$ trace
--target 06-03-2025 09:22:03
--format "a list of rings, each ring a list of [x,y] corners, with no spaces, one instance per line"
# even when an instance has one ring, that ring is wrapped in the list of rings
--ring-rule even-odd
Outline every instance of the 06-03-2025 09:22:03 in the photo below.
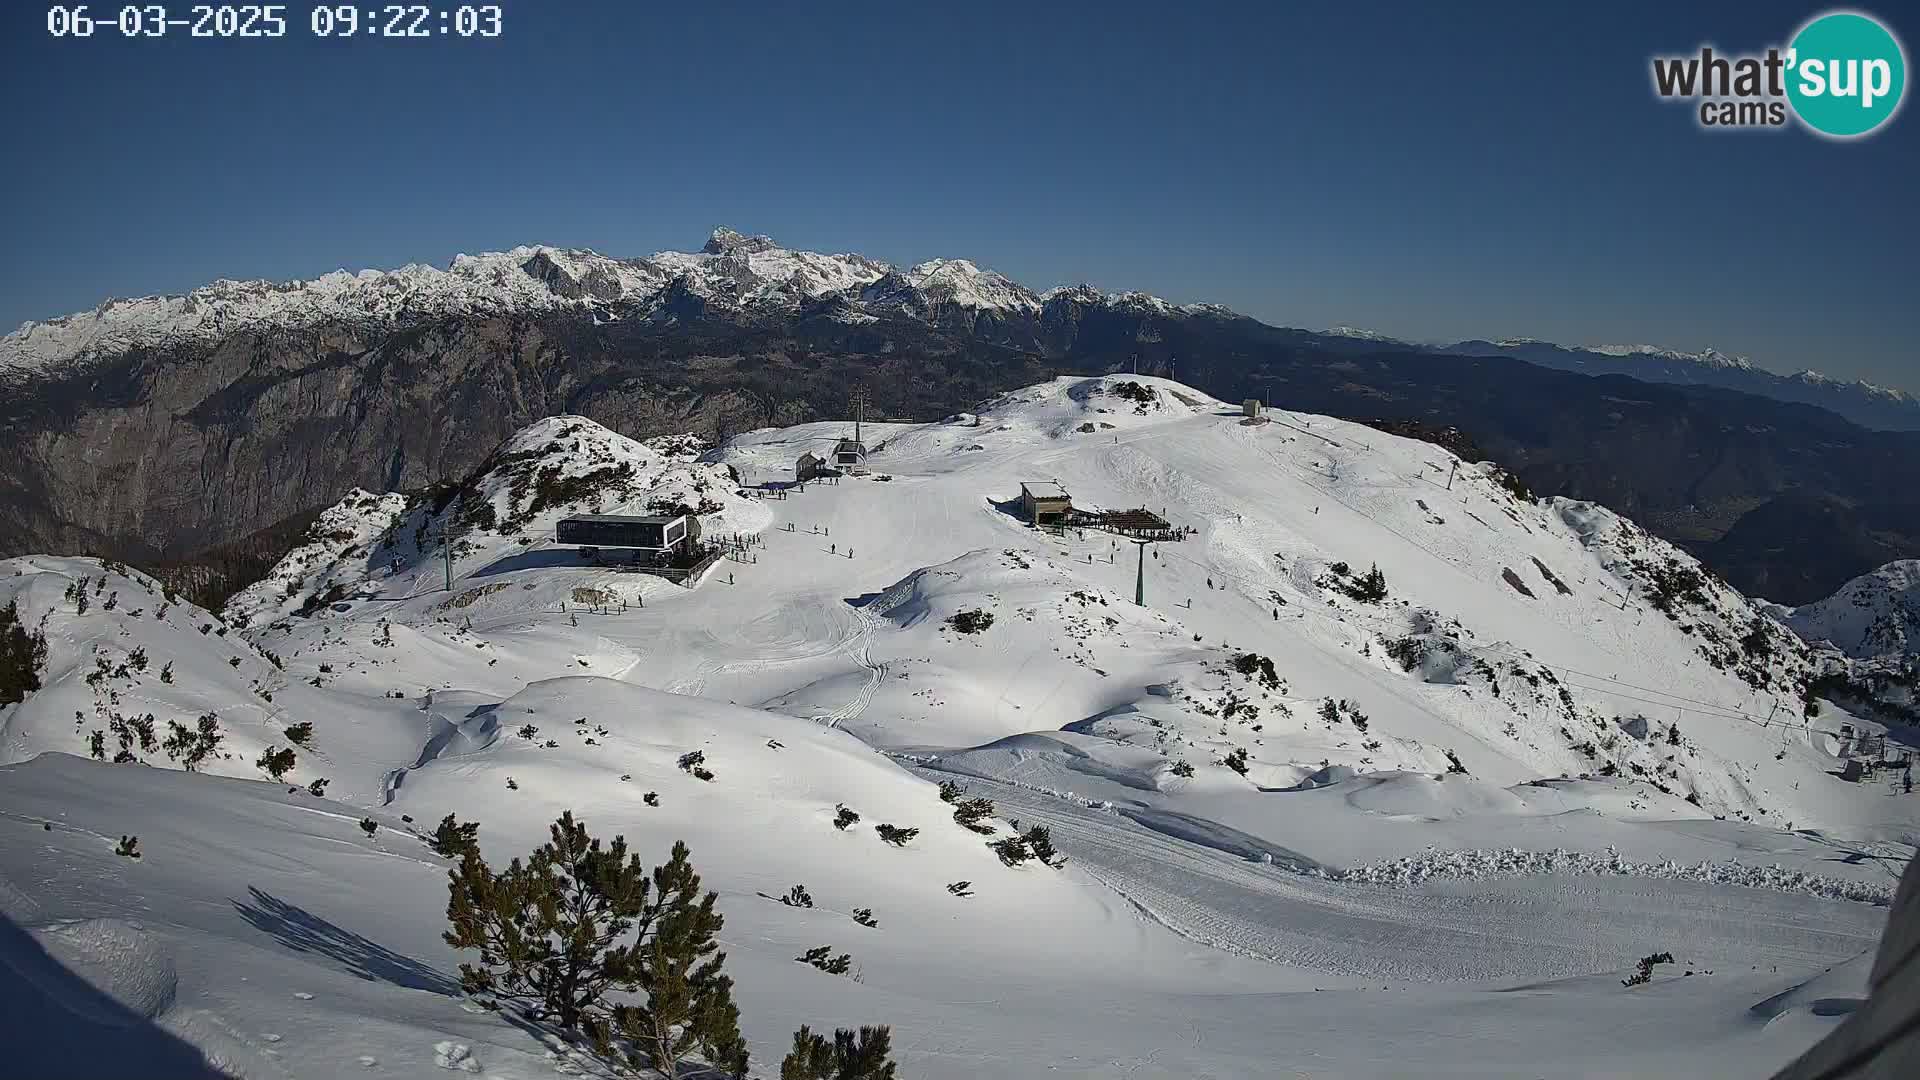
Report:
[[[290,17],[287,4],[266,4],[169,6],[164,4],[90,5],[51,5],[46,19],[48,35],[57,38],[88,38],[107,35],[138,39],[177,36],[230,39],[283,39],[299,21],[299,12]],[[429,4],[383,5],[332,4],[315,6],[305,13],[307,28],[313,36],[327,38],[499,38],[505,30],[502,5],[457,5],[444,8]]]

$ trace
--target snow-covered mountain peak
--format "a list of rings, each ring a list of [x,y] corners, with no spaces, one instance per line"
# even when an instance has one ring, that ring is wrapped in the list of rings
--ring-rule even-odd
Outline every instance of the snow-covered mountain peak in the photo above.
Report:
[[[700,251],[706,255],[749,255],[782,249],[770,236],[762,234],[746,235],[725,226],[719,226],[714,229],[709,239]]]
[[[1697,352],[1689,352],[1645,344],[1612,344],[1586,347],[1588,351],[1615,357],[1645,356],[1669,360],[1686,361],[1716,368],[1746,370],[1752,369],[1754,365],[1748,357],[1725,353],[1710,346]]]
[[[937,259],[920,263],[910,269],[907,276],[915,289],[942,302],[985,310],[1037,312],[1041,305],[1041,299],[1029,289],[995,271],[984,269],[966,259]]]
[[[1320,332],[1325,335],[1390,344],[1412,344],[1402,339],[1374,330],[1343,325],[1338,325]]]
[[[1850,657],[1863,659],[1920,657],[1920,560],[1899,560],[1852,579],[1827,599],[1786,611],[1786,622],[1808,641],[1826,641]]]
[[[764,519],[763,510],[737,495],[735,477],[725,466],[698,461],[701,441],[685,434],[638,442],[579,415],[558,415],[531,423],[507,438],[474,473],[453,487],[409,496],[354,491],[321,514],[304,543],[285,556],[265,578],[230,599],[223,612],[238,625],[258,625],[295,615],[324,616],[336,605],[352,606],[370,597],[407,595],[432,586],[437,574],[477,573],[515,566],[554,541],[554,522],[573,513],[696,513],[716,532],[745,531]]]

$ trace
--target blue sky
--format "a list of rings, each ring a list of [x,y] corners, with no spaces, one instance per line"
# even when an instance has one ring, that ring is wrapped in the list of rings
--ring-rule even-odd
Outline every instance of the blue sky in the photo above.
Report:
[[[1650,54],[1780,45],[1819,6],[1766,4],[960,4],[530,3],[508,3],[501,40],[316,42],[305,29],[311,3],[293,3],[285,41],[49,39],[43,4],[6,4],[0,60],[9,258],[0,272],[0,325],[57,315],[115,296],[182,291],[217,277],[291,278],[529,243],[587,246],[618,256],[697,248],[715,224],[771,234],[787,245],[903,260],[965,256],[1037,287],[1078,281],[1221,303],[1282,326],[1358,325],[1425,340],[1523,335],[1583,343],[1645,342],[1746,353],[1779,371],[1806,367],[1920,389],[1915,253],[1920,234],[1920,116],[1911,105],[1879,136],[1841,145],[1798,132],[1704,134],[1684,106],[1655,101],[1646,68]],[[1880,9],[1915,52],[1920,20],[1891,5]]]

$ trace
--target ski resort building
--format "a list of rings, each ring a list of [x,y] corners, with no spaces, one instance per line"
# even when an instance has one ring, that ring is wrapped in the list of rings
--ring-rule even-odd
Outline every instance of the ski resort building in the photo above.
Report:
[[[815,478],[827,471],[827,464],[826,460],[810,452],[803,452],[796,461],[795,472],[795,481],[802,483]]]
[[[1073,511],[1070,495],[1062,485],[1051,481],[1022,482],[1021,488],[1020,505],[1023,514],[1031,524],[1040,525],[1062,523]]]
[[[1178,539],[1181,533],[1162,517],[1145,509],[1135,509],[1099,512],[1096,526],[1126,537],[1138,539],[1167,540]]]
[[[663,516],[583,515],[560,519],[556,524],[555,535],[556,543],[576,546],[596,554],[599,548],[628,549],[641,553],[662,554],[677,553],[689,547],[699,536],[698,523],[687,514]]]
[[[1245,417],[1258,419],[1262,414],[1263,409],[1262,402],[1258,399],[1245,399],[1243,402],[1243,410]]]

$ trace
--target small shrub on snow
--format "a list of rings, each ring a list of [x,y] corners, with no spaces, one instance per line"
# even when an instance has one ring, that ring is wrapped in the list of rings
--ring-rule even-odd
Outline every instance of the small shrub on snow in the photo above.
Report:
[[[1015,835],[991,842],[987,845],[996,855],[1004,865],[1011,867],[1019,866],[1029,860],[1032,856],[1027,844],[1021,836]]]
[[[919,832],[918,827],[901,828],[889,823],[876,824],[876,831],[882,840],[897,847],[903,847],[913,839]]]
[[[952,894],[958,897],[967,898],[974,895],[971,889],[971,880],[961,880],[949,884],[945,887]]]
[[[1244,748],[1236,748],[1223,757],[1222,764],[1244,777],[1247,773],[1249,768],[1248,753]]]
[[[307,790],[310,794],[316,797],[324,797],[326,787],[329,782],[326,777],[317,778],[308,785]]]
[[[123,835],[115,851],[116,855],[133,859],[141,859],[141,854],[138,849],[138,836],[129,836]]]
[[[1444,752],[1449,762],[1447,772],[1451,774],[1467,774],[1468,770],[1460,760],[1455,751],[1449,749]]]
[[[705,757],[704,752],[697,750],[681,755],[677,762],[679,769],[703,781],[713,781],[714,773],[704,767]]]
[[[371,838],[375,835],[379,827],[377,821],[369,817],[361,819],[358,824],[361,829]]]
[[[1261,684],[1271,690],[1278,689],[1281,683],[1271,659],[1259,654],[1249,652],[1237,655],[1231,662],[1232,668],[1241,675],[1250,678],[1257,678]]]
[[[950,616],[946,623],[956,631],[963,634],[971,634],[983,632],[993,624],[994,618],[992,613],[979,609],[969,609]]]
[[[877,928],[877,921],[874,917],[870,908],[855,908],[852,914],[853,920],[860,925],[870,928]]]
[[[828,974],[844,975],[850,972],[852,964],[850,954],[843,953],[836,956],[832,954],[831,945],[824,945],[808,949],[803,955],[795,958],[796,962],[806,963]]]
[[[1050,830],[1045,826],[1036,824],[1023,833],[1022,837],[1033,856],[1044,864],[1054,869],[1060,869],[1066,862],[1065,856],[1059,854],[1051,843]]]
[[[1171,764],[1170,771],[1172,775],[1184,778],[1190,778],[1195,774],[1192,765],[1184,760],[1177,760]]]
[[[960,784],[952,780],[947,780],[940,783],[938,793],[942,802],[951,803],[957,802],[965,790]]]
[[[976,833],[988,834],[994,831],[994,825],[985,822],[994,814],[994,803],[989,799],[977,797],[963,800],[956,805],[953,815],[955,822]]]
[[[169,733],[161,748],[170,759],[180,761],[185,769],[193,771],[216,752],[224,737],[219,729],[217,714],[210,712],[199,717],[195,728],[190,730],[177,721],[169,720]]]
[[[833,823],[836,829],[843,831],[860,820],[860,815],[843,804],[836,804],[836,815]]]
[[[286,727],[284,734],[290,742],[299,747],[306,748],[310,746],[314,726],[311,721],[305,721]]]
[[[293,770],[296,764],[296,756],[292,748],[276,748],[268,747],[256,762],[256,766],[266,771],[271,778],[277,781]]]
[[[1672,964],[1674,959],[1670,952],[1659,952],[1643,958],[1638,962],[1635,974],[1622,981],[1623,985],[1630,988],[1650,982],[1654,966],[1661,964]]]
[[[1057,870],[1064,866],[1066,858],[1058,853],[1051,843],[1050,832],[1044,825],[1034,825],[1023,833],[987,844],[1006,866],[1013,867],[1018,866],[1030,860],[1038,860],[1044,865]]]
[[[801,884],[796,884],[783,896],[779,898],[780,903],[793,907],[810,908],[814,906],[810,892]]]
[[[643,797],[643,802],[650,807],[657,807],[660,805],[659,796],[656,791],[648,791]]]

